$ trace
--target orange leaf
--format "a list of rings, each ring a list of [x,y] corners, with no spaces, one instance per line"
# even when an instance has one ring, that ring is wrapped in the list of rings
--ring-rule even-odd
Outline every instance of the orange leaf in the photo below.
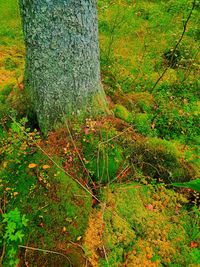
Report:
[[[28,169],[29,167],[31,169],[36,167],[38,165],[34,163],[32,163],[28,165]]]
[[[13,192],[13,196],[15,197],[20,193],[17,192]]]
[[[43,168],[45,170],[50,168],[50,166],[48,165],[44,165]]]
[[[8,162],[4,162],[3,165],[4,168],[6,168]]]
[[[67,230],[68,229],[64,226],[62,230],[62,231],[64,234]]]
[[[192,248],[197,248],[198,247],[198,243],[194,241],[191,241],[190,246]]]

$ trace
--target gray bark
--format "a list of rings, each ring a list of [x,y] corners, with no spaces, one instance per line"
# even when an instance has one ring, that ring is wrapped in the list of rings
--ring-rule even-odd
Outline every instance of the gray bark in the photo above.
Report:
[[[96,103],[95,99],[100,99],[99,105],[103,104],[104,100],[104,96],[100,81],[99,51],[98,38],[98,28],[97,21],[96,0],[19,0],[22,19],[26,51],[25,85],[31,98],[34,109],[37,115],[40,127],[45,131],[49,129],[59,121],[60,121],[64,114],[68,116],[73,115],[90,113],[99,108]]]

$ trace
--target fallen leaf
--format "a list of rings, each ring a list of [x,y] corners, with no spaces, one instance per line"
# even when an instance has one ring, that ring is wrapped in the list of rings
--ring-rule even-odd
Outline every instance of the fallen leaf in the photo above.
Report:
[[[148,204],[146,207],[146,209],[151,210],[151,211],[155,209],[154,208],[152,204]]]
[[[89,128],[87,127],[84,128],[84,132],[87,136],[89,133]]]
[[[180,209],[180,208],[177,204],[175,208],[175,212],[178,216]]]
[[[191,241],[190,246],[192,248],[197,248],[199,246],[197,242],[193,241]]]
[[[44,224],[41,222],[38,226],[42,228],[44,227]]]
[[[13,192],[13,196],[15,197],[20,193],[17,192]]]
[[[73,221],[71,218],[66,218],[65,220],[70,223]]]
[[[38,165],[34,163],[32,163],[28,165],[28,169],[29,167],[31,169],[36,167]]]
[[[4,190],[6,191],[10,191],[12,189],[8,187]]]
[[[62,231],[64,234],[67,230],[68,229],[64,226],[62,230]]]
[[[50,166],[48,165],[44,165],[43,168],[45,170],[50,168]]]
[[[77,239],[77,241],[80,241],[82,237],[83,236],[79,236]]]
[[[4,168],[6,168],[8,162],[4,162],[3,165]]]

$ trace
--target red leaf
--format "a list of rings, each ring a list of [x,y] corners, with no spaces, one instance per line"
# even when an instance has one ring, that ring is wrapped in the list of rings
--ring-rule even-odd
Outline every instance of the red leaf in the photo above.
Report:
[[[153,205],[152,204],[148,204],[146,207],[146,209],[153,211],[154,209]]]
[[[192,248],[197,248],[199,245],[197,242],[193,241],[191,241],[190,246]]]

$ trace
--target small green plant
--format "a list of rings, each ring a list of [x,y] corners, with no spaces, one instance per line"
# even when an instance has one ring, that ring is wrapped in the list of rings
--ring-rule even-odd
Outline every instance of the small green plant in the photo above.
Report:
[[[131,122],[132,121],[132,117],[128,110],[123,106],[121,105],[116,105],[114,112],[115,112],[115,116],[127,122]]]
[[[15,266],[17,265],[19,260],[18,260],[17,256],[18,246],[22,241],[23,240],[25,227],[27,227],[28,220],[27,220],[25,215],[21,215],[21,214],[17,207],[13,210],[9,211],[9,212],[2,215],[3,219],[2,223],[3,223],[4,227],[3,242],[2,247],[3,245],[3,251],[1,257],[1,263],[5,261],[6,266]]]
[[[148,114],[144,113],[139,113],[135,116],[133,124],[138,132],[144,135],[149,135],[147,134],[151,133],[151,121]]]
[[[200,192],[200,179],[196,179],[188,182],[182,183],[173,183],[173,186],[180,187],[189,188],[194,190],[198,192]]]
[[[107,183],[116,177],[118,171],[122,165],[124,160],[123,157],[123,151],[121,146],[112,140],[107,142],[106,140],[111,139],[116,135],[116,132],[108,131],[110,132],[106,132],[102,129],[101,136],[90,134],[84,138],[83,147],[84,158],[86,159],[86,166],[90,173],[92,178],[97,182]],[[100,141],[104,139],[106,141]]]

